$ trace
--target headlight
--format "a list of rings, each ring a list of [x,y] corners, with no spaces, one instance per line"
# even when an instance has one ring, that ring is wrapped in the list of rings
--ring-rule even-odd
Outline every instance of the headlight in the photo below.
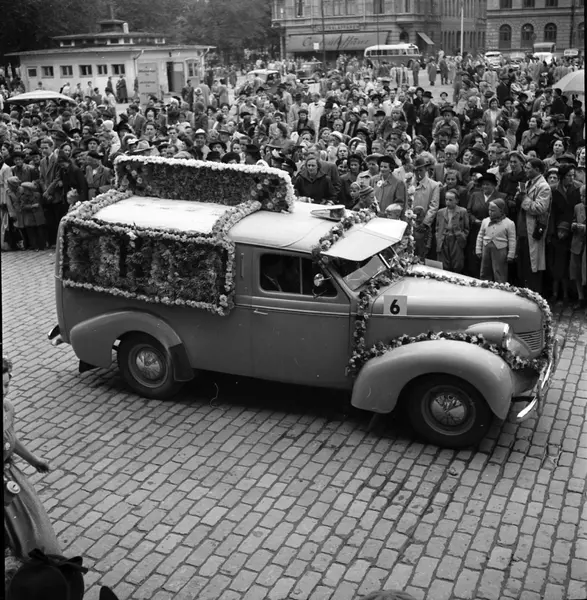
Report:
[[[501,345],[504,350],[509,351],[511,350],[511,345],[513,337],[512,335],[511,328],[509,324],[504,324],[503,331],[501,341]]]

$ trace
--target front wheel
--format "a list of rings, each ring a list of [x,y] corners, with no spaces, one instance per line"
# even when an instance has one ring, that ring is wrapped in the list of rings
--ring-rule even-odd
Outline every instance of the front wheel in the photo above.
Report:
[[[170,353],[154,338],[144,333],[134,333],[126,336],[121,340],[118,350],[118,364],[122,377],[131,388],[141,396],[151,399],[168,399],[176,395],[184,383],[175,381],[173,374],[173,363]]]
[[[478,442],[486,434],[492,419],[492,413],[484,399],[474,387],[459,378],[439,375],[425,378],[417,382],[411,389],[407,398],[407,408],[409,420],[416,431],[429,442],[445,447],[456,448],[469,446]]]

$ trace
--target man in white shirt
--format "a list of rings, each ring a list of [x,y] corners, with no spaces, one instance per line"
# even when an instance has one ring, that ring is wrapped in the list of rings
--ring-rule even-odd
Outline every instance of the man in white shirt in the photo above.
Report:
[[[314,92],[313,96],[313,100],[308,106],[309,116],[309,120],[313,122],[318,128],[319,126],[320,120],[324,112],[324,103],[321,99],[320,94]]]

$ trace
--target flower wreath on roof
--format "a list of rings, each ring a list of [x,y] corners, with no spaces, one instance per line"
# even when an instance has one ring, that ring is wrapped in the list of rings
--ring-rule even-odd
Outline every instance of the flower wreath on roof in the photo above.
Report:
[[[158,157],[119,157],[115,163],[119,187],[98,196],[89,202],[77,203],[63,219],[63,234],[60,238],[60,255],[59,272],[64,286],[91,290],[116,296],[172,306],[186,306],[203,309],[219,315],[227,315],[234,304],[235,280],[235,245],[227,234],[241,219],[260,210],[289,212],[293,205],[294,193],[289,175],[279,170],[260,166],[224,165],[199,161],[175,161]],[[170,228],[141,227],[135,224],[106,222],[95,216],[99,211],[134,195],[148,196],[191,201],[210,202],[226,206],[226,210],[206,233],[189,232]]]
[[[291,210],[295,196],[294,189],[288,173],[279,169],[256,165],[232,165],[207,161],[170,159],[162,157],[120,156],[115,160],[116,179],[118,187],[122,190],[132,190],[136,195],[173,199],[208,202],[231,206],[235,206],[250,200],[259,201],[263,210],[278,212]]]
[[[513,370],[530,369],[540,373],[551,359],[555,341],[552,314],[549,306],[542,296],[531,290],[489,281],[474,279],[470,281],[442,273],[416,271],[412,267],[420,261],[415,254],[415,242],[413,234],[415,215],[413,208],[415,189],[410,173],[406,181],[407,201],[403,217],[408,223],[403,239],[397,245],[397,249],[389,255],[390,269],[370,280],[360,292],[353,334],[353,347],[347,370],[348,375],[357,376],[364,364],[371,359],[408,344],[440,339],[454,340],[477,345],[501,357]],[[381,287],[386,286],[404,277],[417,277],[442,281],[465,287],[476,287],[497,289],[510,292],[532,301],[538,306],[543,314],[543,324],[545,335],[545,346],[540,356],[534,359],[527,359],[488,341],[480,334],[471,334],[460,331],[453,332],[447,331],[434,332],[430,331],[416,336],[403,335],[391,340],[387,343],[379,342],[368,348],[365,338],[373,300],[378,294]],[[327,264],[329,258],[320,254],[328,250],[354,225],[367,222],[378,215],[366,209],[346,216],[325,235],[319,241],[312,253],[315,260]]]

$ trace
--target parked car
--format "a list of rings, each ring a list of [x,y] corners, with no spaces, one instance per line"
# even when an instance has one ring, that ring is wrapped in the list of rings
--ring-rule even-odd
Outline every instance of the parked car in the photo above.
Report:
[[[315,74],[322,71],[322,63],[318,61],[311,61],[309,62],[305,62],[301,64],[300,68],[296,70],[296,76],[299,81],[303,83],[309,80],[316,80]]]
[[[485,59],[489,64],[495,68],[501,66],[502,54],[500,51],[489,51],[485,53]]]
[[[415,430],[427,441],[443,446],[460,447],[477,443],[488,430],[493,417],[506,418],[513,401],[523,401],[525,408],[517,413],[520,420],[533,413],[545,393],[556,362],[556,345],[551,361],[540,374],[528,369],[515,370],[500,356],[478,345],[452,339],[432,339],[404,345],[367,361],[355,377],[347,375],[361,293],[373,278],[389,269],[387,254],[403,238],[406,222],[379,218],[353,226],[323,254],[329,263],[314,260],[313,251],[334,226],[332,212],[325,218],[315,215],[315,205],[295,202],[292,213],[259,211],[245,217],[229,230],[229,239],[235,246],[235,306],[226,317],[201,309],[155,303],[94,290],[91,285],[68,287],[61,280],[59,266],[68,250],[62,221],[56,255],[56,305],[58,324],[48,335],[55,345],[69,342],[80,361],[80,371],[111,366],[113,347],[117,352],[118,368],[129,387],[145,398],[171,398],[197,370],[214,371],[287,383],[346,390],[354,407],[375,413],[387,413],[403,405]],[[540,356],[545,347],[544,316],[536,302],[507,291],[466,286],[420,277],[405,276],[380,288],[372,299],[365,337],[367,346],[395,339],[404,334],[412,336],[431,331],[454,331],[479,336],[528,360]],[[157,214],[159,199],[133,197],[95,213],[96,222],[111,222],[128,231],[128,239],[136,239],[135,229],[162,222]],[[164,217],[180,236],[182,227],[191,232],[218,217],[218,204],[165,201]],[[421,274],[443,273],[429,266],[413,266]],[[459,280],[470,281],[468,277],[451,274]]]
[[[255,80],[261,80],[261,84],[265,89],[268,94],[273,94],[276,92],[279,85],[282,81],[280,72],[276,70],[264,69],[257,69],[249,72],[248,71],[246,80],[237,90],[237,94],[243,91],[250,91],[252,94],[255,90]]]

